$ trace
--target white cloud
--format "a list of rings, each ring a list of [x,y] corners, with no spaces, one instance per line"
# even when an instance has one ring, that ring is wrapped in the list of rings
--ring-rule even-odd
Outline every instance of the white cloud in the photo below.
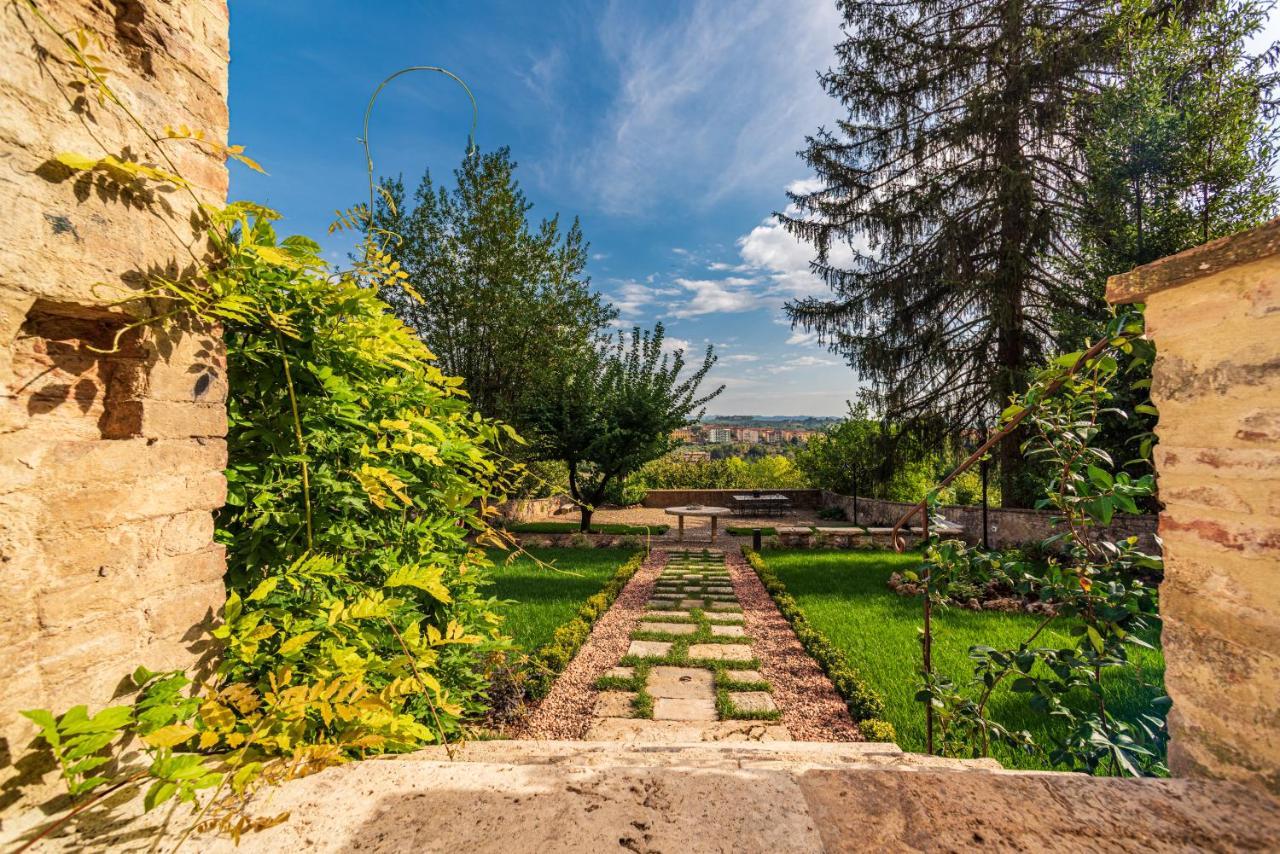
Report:
[[[767,370],[774,374],[794,371],[799,369],[838,366],[842,363],[833,359],[815,356],[800,356],[788,360],[780,364],[772,366]]]
[[[780,183],[793,167],[805,133],[832,120],[840,109],[819,87],[815,72],[833,65],[833,46],[840,38],[840,15],[834,4],[820,0],[759,0],[749,6],[712,0],[692,0],[676,5],[677,15],[649,15],[649,5],[614,0],[599,18],[598,33],[603,55],[614,62],[602,75],[617,75],[616,92],[598,127],[582,136],[591,142],[571,166],[573,178],[609,212],[637,213],[652,210],[676,193],[686,202],[711,203],[740,188]]]
[[[689,298],[668,303],[669,315],[675,318],[687,318],[710,313],[731,313],[747,311],[760,307],[764,304],[761,297],[752,287],[758,280],[750,278],[729,277],[724,279],[698,279],[676,278],[675,283],[693,295]]]
[[[725,363],[749,363],[759,361],[760,357],[752,354],[732,354],[719,357],[719,361]]]
[[[786,345],[799,346],[809,346],[818,344],[818,334],[815,332],[809,332],[797,330],[792,333],[786,341]]]

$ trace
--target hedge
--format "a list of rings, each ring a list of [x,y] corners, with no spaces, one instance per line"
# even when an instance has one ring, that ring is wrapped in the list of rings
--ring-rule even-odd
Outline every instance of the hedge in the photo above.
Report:
[[[841,650],[830,642],[823,633],[811,625],[792,596],[788,593],[784,584],[766,564],[760,554],[744,545],[742,551],[744,557],[756,573],[782,614],[786,617],[800,642],[828,676],[837,692],[844,700],[850,713],[864,736],[871,741],[896,741],[896,733],[891,723],[883,719],[884,702],[879,692],[867,685]]]
[[[532,653],[530,670],[525,686],[525,696],[530,699],[540,699],[546,696],[554,682],[589,636],[593,625],[609,608],[622,590],[644,562],[645,552],[639,552],[621,565],[604,587],[585,601],[573,618],[555,630],[550,641]]]

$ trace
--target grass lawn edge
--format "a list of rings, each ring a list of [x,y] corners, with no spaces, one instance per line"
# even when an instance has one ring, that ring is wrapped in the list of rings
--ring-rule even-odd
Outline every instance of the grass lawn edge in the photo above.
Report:
[[[852,717],[867,741],[896,742],[896,732],[892,723],[884,719],[884,701],[878,692],[867,684],[841,651],[827,639],[823,633],[812,626],[784,585],[758,552],[744,545],[741,551],[749,566],[753,569],[779,610],[788,621],[801,644],[820,666],[844,701]]]

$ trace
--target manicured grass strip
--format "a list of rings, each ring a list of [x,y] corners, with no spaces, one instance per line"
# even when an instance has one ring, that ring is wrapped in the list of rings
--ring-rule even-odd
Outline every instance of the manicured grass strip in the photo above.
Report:
[[[549,639],[538,647],[529,657],[525,691],[526,696],[535,699],[543,697],[550,689],[556,677],[566,666],[589,636],[593,624],[610,606],[644,561],[644,554],[623,550],[594,550],[589,552],[573,553],[573,562],[580,566],[579,559],[614,552],[614,571],[602,588],[597,587],[598,592],[587,595],[571,618],[553,630]],[[556,584],[555,580],[572,578],[540,568],[541,578],[549,584]],[[536,611],[526,615],[526,622],[543,625],[546,616]],[[563,566],[561,550],[555,550],[554,554],[558,564]]]
[[[829,641],[819,630],[812,626],[784,585],[758,553],[744,546],[743,555],[755,571],[783,615],[787,618],[800,642],[828,676],[836,690],[845,701],[851,715],[866,738],[872,741],[896,741],[896,736],[893,725],[883,719],[885,708],[884,701],[880,693],[868,685],[843,652]]]
[[[816,524],[805,526],[814,532],[818,527],[848,529],[855,530],[859,529],[866,530],[866,526],[856,525],[850,522],[823,520]],[[724,529],[728,533],[735,536],[751,536],[755,528],[743,526],[728,526]],[[776,527],[760,527],[762,537],[777,536]]]
[[[577,533],[580,527],[577,522],[523,522],[506,524],[505,530],[514,533],[545,534],[566,534]],[[630,535],[642,536],[646,534],[660,535],[667,532],[671,526],[664,524],[647,526],[616,523],[601,523],[591,525],[589,532],[597,534]]]
[[[809,550],[781,550],[768,552],[768,567],[785,585],[810,625],[822,633],[860,675],[869,688],[884,697],[884,716],[896,729],[900,746],[909,751],[925,750],[923,704],[913,699],[919,682],[921,607],[919,598],[898,596],[885,586],[891,572],[916,568],[920,555],[885,552],[821,552]],[[934,666],[962,686],[973,677],[968,651],[971,646],[1013,647],[1025,640],[1042,618],[1035,615],[951,608],[934,614]],[[1128,653],[1137,670],[1113,670],[1103,676],[1104,694],[1109,711],[1129,720],[1151,709],[1152,699],[1163,695],[1163,658],[1160,652],[1131,646]],[[1000,687],[988,707],[993,718],[1012,730],[1028,730],[1040,745],[1049,745],[1056,723],[1028,709],[1026,696]],[[1020,753],[998,745],[992,755],[1008,768],[1050,769],[1043,757]],[[1055,623],[1037,638],[1036,644],[1062,649],[1076,644],[1068,623]],[[1158,644],[1155,636],[1143,639]]]
[[[494,583],[485,591],[501,601],[494,610],[505,618],[502,628],[520,650],[530,653],[549,642],[557,628],[574,618],[577,611],[592,596],[600,592],[621,565],[636,553],[631,549],[528,549],[526,554],[518,554],[508,563],[511,553],[503,550],[489,550],[488,555],[495,565],[490,575]],[[538,561],[564,571],[556,572]]]

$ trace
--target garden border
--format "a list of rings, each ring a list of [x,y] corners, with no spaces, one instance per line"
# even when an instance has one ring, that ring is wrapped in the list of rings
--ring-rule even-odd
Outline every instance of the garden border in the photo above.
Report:
[[[896,742],[896,732],[891,722],[883,719],[884,702],[879,692],[869,686],[848,660],[845,655],[828,640],[825,635],[810,624],[794,598],[788,593],[784,584],[768,566],[761,554],[745,545],[741,549],[743,557],[759,578],[780,612],[787,620],[800,643],[826,674],[837,692],[845,702],[851,716],[866,740]]]
[[[549,641],[530,654],[531,667],[525,686],[525,701],[543,699],[549,692],[556,679],[590,636],[593,625],[611,606],[623,589],[641,567],[648,556],[646,550],[639,550],[621,564],[601,590],[586,599],[572,618],[557,628]]]

